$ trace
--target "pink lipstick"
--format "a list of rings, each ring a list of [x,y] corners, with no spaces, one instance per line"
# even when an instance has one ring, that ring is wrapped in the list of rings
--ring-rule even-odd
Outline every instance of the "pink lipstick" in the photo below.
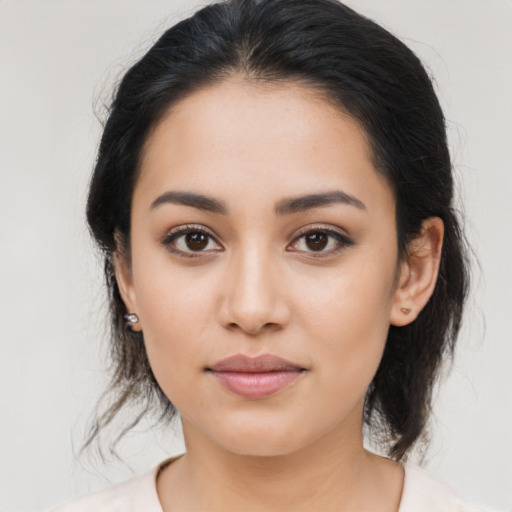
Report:
[[[231,392],[250,399],[264,398],[294,383],[307,370],[300,366],[273,355],[265,354],[254,358],[238,354],[220,361],[208,369],[218,382]]]

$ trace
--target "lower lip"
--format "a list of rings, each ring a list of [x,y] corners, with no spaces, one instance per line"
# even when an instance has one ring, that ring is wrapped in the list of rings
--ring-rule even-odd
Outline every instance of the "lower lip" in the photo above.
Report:
[[[211,372],[226,389],[246,398],[256,399],[265,397],[271,395],[295,382],[304,372],[299,370],[294,371],[282,371],[257,373],[243,372]]]

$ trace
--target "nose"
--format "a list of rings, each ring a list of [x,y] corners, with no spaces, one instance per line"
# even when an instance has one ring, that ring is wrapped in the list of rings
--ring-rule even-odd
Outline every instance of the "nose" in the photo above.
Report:
[[[233,254],[224,274],[222,300],[219,312],[219,320],[222,325],[230,330],[238,329],[252,336],[256,336],[264,332],[282,329],[290,321],[290,311],[285,296],[283,286],[283,280],[279,278],[279,264],[266,252],[260,248],[253,247],[240,251],[238,255]]]

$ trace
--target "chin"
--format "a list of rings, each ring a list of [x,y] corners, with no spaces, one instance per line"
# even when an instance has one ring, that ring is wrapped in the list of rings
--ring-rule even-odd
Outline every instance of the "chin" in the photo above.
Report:
[[[274,457],[287,455],[295,452],[307,444],[307,440],[297,438],[291,434],[289,430],[272,428],[267,427],[255,429],[253,424],[251,428],[242,428],[229,432],[226,428],[216,440],[217,444],[221,446],[232,453],[245,456],[264,457]]]

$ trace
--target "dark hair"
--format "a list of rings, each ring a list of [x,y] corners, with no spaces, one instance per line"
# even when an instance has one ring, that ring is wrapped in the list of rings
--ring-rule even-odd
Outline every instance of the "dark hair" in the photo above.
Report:
[[[120,296],[113,269],[113,253],[116,248],[115,232],[129,255],[130,207],[142,148],[150,132],[175,103],[194,92],[236,74],[249,81],[269,83],[297,82],[318,93],[357,120],[364,129],[371,147],[375,168],[389,180],[396,199],[396,222],[400,257],[406,257],[408,243],[418,235],[423,220],[436,215],[444,221],[444,239],[438,280],[432,297],[414,322],[404,327],[391,326],[382,360],[366,396],[365,423],[394,459],[402,459],[418,439],[422,439],[429,416],[433,386],[444,357],[452,355],[460,324],[468,286],[468,266],[464,239],[453,206],[453,179],[443,114],[428,74],[413,52],[385,29],[335,0],[229,0],[206,6],[166,31],[142,58],[129,69],[118,86],[105,126],[91,183],[87,207],[87,219],[93,235],[104,254],[104,267],[111,308],[113,374],[109,388],[113,401],[97,416],[87,444],[130,402],[140,407],[140,413],[125,431],[132,427],[153,408],[162,412],[160,419],[171,419],[177,412],[157,383],[148,362],[142,334],[127,331],[123,318],[126,311]]]

